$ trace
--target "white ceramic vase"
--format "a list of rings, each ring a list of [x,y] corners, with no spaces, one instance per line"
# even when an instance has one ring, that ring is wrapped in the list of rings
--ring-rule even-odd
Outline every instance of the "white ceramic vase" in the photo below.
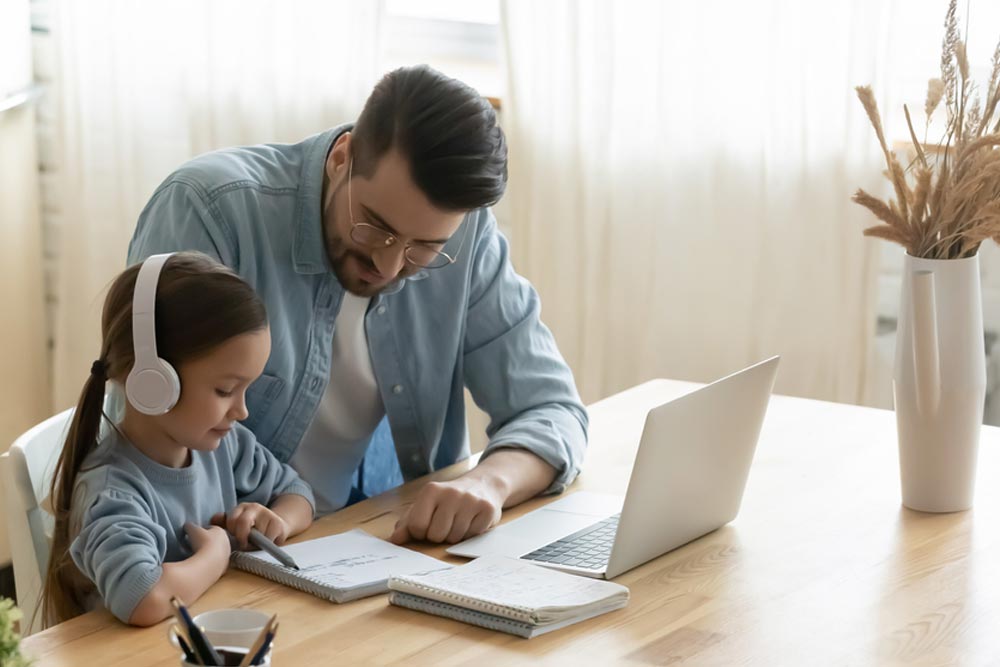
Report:
[[[967,510],[973,503],[978,446],[982,422],[986,389],[985,353],[979,261],[978,256],[961,259],[923,259],[906,254],[897,335],[894,377],[894,397],[897,422],[902,498],[905,507],[926,512],[949,512]]]

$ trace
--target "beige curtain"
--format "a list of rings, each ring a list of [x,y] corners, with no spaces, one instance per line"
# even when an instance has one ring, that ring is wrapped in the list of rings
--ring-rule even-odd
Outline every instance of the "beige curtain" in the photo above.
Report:
[[[50,392],[45,333],[40,210],[34,108],[30,103],[0,111],[0,305],[3,311],[0,339],[0,452],[5,452],[16,437],[35,423],[46,417],[50,410]],[[28,0],[0,3],[0,104],[26,90],[32,81],[29,9]],[[11,556],[4,512],[0,511],[0,565],[8,564]],[[5,501],[0,495],[0,510]]]
[[[514,263],[539,289],[547,321],[575,372],[584,400],[591,401],[655,376],[707,382],[774,353],[783,355],[776,391],[847,402],[864,401],[873,333],[877,244],[860,233],[868,219],[848,198],[858,186],[880,190],[880,156],[852,86],[865,83],[881,85],[891,19],[889,0],[830,3],[767,0],[752,3],[712,0],[697,3],[503,0],[502,6],[509,85],[505,109],[511,154],[509,199]]]
[[[55,337],[55,409],[72,405],[99,345],[99,314],[107,284],[124,266],[126,248],[139,213],[156,186],[182,162],[202,152],[230,145],[296,140],[355,118],[377,77],[379,6],[378,0],[234,0],[150,2],[123,0],[56,1],[54,35],[59,46],[61,202],[64,206]]]
[[[15,437],[50,413],[49,365],[46,352],[40,212],[33,107],[26,106],[0,114],[0,203],[3,219],[0,225],[0,302],[4,309],[1,340],[0,371],[0,452],[5,451]]]

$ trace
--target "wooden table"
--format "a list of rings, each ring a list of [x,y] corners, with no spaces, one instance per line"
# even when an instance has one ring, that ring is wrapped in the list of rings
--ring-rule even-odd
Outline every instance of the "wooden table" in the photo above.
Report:
[[[629,607],[530,641],[387,605],[385,595],[338,606],[233,570],[193,606],[195,612],[224,607],[251,607],[278,614],[281,624],[274,665],[475,664],[484,667],[531,662],[576,665],[1000,665],[1000,501],[996,481],[1000,429],[984,426],[979,465],[980,477],[974,510],[937,516],[907,510],[900,506],[894,414],[887,411],[777,396],[771,401],[740,514],[732,524],[617,578],[632,591]],[[178,657],[165,640],[165,623],[150,629],[127,628],[102,611],[82,616],[23,640],[24,651],[43,665],[179,665]],[[584,473],[571,489],[624,492],[646,410],[664,399],[684,393],[697,385],[657,379],[592,405],[591,443]],[[390,535],[397,513],[428,480],[454,478],[469,466],[467,461],[322,519],[301,537],[313,538],[359,526],[381,538]],[[504,514],[506,521],[549,500],[536,499]],[[421,545],[419,550],[443,558],[443,547]]]

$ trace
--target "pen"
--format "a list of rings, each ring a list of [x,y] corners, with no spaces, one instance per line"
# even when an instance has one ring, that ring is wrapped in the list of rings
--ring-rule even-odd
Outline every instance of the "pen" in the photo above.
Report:
[[[300,569],[292,557],[285,551],[279,547],[271,540],[255,528],[251,528],[248,540],[251,544],[273,556],[280,563],[286,567],[298,570]]]
[[[176,624],[171,628],[187,661],[193,664],[199,664],[202,662],[191,649],[186,638],[186,633],[183,631],[182,626]]]
[[[248,542],[257,548],[264,551],[272,556],[281,564],[286,567],[297,570],[301,569],[290,555],[278,546],[271,540],[256,528],[251,528],[248,538]],[[227,521],[227,515],[223,514],[221,526],[225,528]]]
[[[225,662],[212,645],[193,621],[187,609],[177,597],[172,597],[171,602],[179,619],[186,630],[191,643],[191,649],[204,665],[221,665]]]

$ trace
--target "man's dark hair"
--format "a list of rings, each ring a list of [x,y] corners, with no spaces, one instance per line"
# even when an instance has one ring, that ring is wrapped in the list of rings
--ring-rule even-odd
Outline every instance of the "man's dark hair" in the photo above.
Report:
[[[448,211],[464,211],[494,204],[503,196],[507,178],[507,151],[505,137],[490,103],[472,88],[425,65],[397,69],[385,75],[373,90],[353,130],[354,156],[354,173],[370,178],[378,161],[389,149],[396,148],[409,164],[413,181],[435,206]]]

